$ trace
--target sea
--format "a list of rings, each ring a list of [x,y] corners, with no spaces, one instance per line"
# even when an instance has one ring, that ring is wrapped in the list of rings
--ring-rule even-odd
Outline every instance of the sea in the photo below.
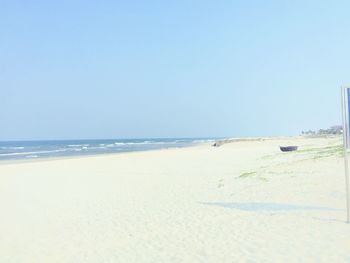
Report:
[[[90,140],[58,140],[36,141],[0,141],[0,161],[5,160],[25,160],[43,158],[55,158],[75,156],[80,156],[104,154],[141,151],[172,148],[178,148],[187,147],[206,142],[214,142],[216,138],[178,138],[156,139],[112,139]]]

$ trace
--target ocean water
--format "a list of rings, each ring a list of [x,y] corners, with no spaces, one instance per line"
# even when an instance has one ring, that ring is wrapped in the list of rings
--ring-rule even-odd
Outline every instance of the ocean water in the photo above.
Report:
[[[118,139],[90,140],[70,140],[36,141],[0,141],[0,160],[7,160],[30,159],[44,158],[91,155],[127,152],[151,150],[158,149],[184,147],[190,146],[205,142],[213,142],[214,138],[189,138],[181,139],[175,138],[173,139],[126,139],[122,140]]]

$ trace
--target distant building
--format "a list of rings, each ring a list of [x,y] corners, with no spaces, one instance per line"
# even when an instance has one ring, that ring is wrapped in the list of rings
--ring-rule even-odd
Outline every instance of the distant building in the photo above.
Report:
[[[331,126],[331,127],[327,129],[321,129],[316,132],[316,131],[309,130],[307,131],[302,131],[302,135],[339,135],[343,133],[343,127],[340,125]]]

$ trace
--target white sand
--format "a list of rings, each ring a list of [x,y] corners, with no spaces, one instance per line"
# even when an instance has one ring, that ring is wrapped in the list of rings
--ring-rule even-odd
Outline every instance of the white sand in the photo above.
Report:
[[[258,142],[240,142],[227,144],[218,148],[202,145],[197,147],[57,160],[7,164],[0,165],[0,262],[12,263],[70,262],[258,262],[350,262],[350,224],[346,224],[345,195],[343,159],[336,155],[320,158],[322,154],[311,148],[339,144],[340,139],[312,139],[291,138],[269,140]],[[301,145],[301,152],[284,154],[279,152],[278,145],[291,144]],[[323,155],[330,155],[325,149]]]

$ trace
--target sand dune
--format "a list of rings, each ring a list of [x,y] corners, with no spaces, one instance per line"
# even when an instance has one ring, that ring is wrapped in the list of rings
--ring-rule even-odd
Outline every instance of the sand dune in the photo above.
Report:
[[[169,262],[350,262],[350,225],[346,224],[344,173],[341,155],[340,138],[304,138],[298,137],[253,141],[241,141],[223,145],[218,148],[205,144],[190,148],[150,151],[57,160],[47,160],[23,163],[0,164],[0,262]],[[295,144],[300,146],[300,151],[292,153],[280,153],[278,145]]]

